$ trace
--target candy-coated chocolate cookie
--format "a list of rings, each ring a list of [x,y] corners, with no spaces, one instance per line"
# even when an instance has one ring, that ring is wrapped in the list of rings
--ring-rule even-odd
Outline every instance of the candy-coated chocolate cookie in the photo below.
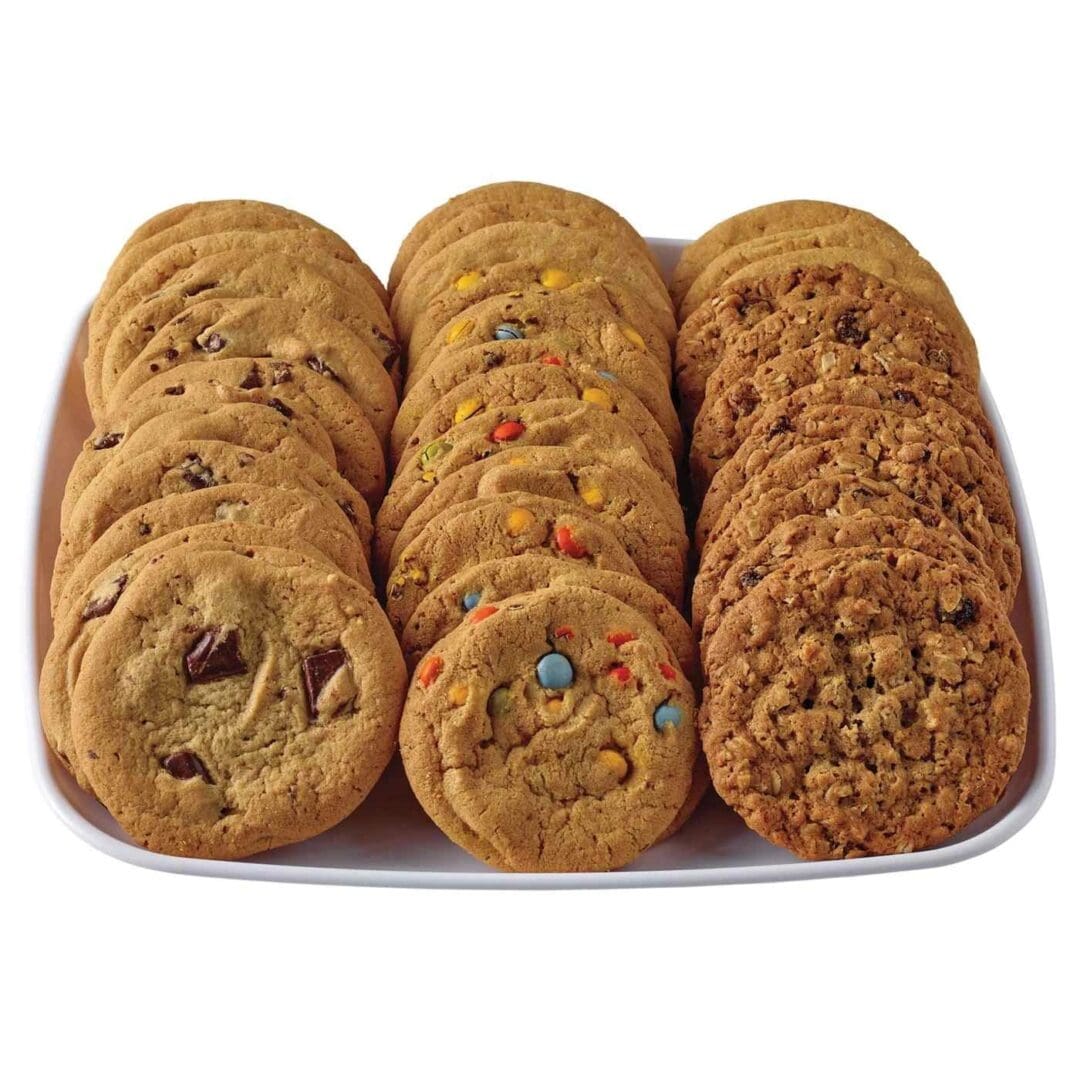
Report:
[[[398,646],[375,599],[356,583],[326,566],[304,565],[292,553],[261,552],[254,558],[232,552],[175,550],[141,571],[124,592],[86,650],[72,700],[72,732],[77,761],[97,796],[136,842],[162,853],[210,858],[237,858],[314,836],[342,820],[362,802],[393,755],[406,675]]]
[[[668,643],[641,613],[602,592],[567,585],[513,598],[478,620],[468,620],[442,641],[418,666],[411,679],[401,729],[402,755],[409,781],[425,810],[448,836],[475,856],[501,869],[533,872],[614,870],[630,862],[663,836],[687,801],[697,749],[693,729],[694,693],[689,683],[670,665]]]
[[[388,369],[396,357],[387,353],[378,354],[340,321],[293,301],[267,297],[208,300],[188,308],[159,328],[114,384],[106,405],[108,415],[116,414],[149,380],[164,379],[189,364],[255,357],[304,368],[336,385],[358,405],[381,440],[385,442],[389,434],[398,400]]]
[[[577,281],[599,278],[617,281],[636,295],[647,308],[654,324],[669,341],[673,339],[675,324],[670,300],[663,282],[650,259],[638,249],[603,231],[570,229],[551,224],[509,223],[483,228],[459,240],[416,269],[407,285],[395,292],[391,305],[391,315],[403,341],[409,341],[412,329],[422,313],[438,297],[454,291],[470,304],[492,295],[538,284],[551,287],[554,282],[565,287]],[[515,266],[516,281],[506,288],[499,267]],[[498,280],[499,288],[492,288],[491,280]]]
[[[479,498],[453,507],[434,518],[407,547],[389,572],[386,585],[386,612],[395,631],[399,635],[422,600],[444,581],[470,567],[489,560],[531,554],[640,577],[641,573],[614,531],[588,510],[579,510],[560,501],[526,493]]]
[[[432,590],[413,612],[400,637],[407,666],[411,672],[423,656],[456,627],[474,610],[504,601],[509,597],[542,589],[579,585],[602,591],[639,611],[662,635],[671,648],[673,661],[691,681],[695,681],[698,668],[697,644],[681,614],[665,597],[640,578],[542,556],[526,554],[473,565],[452,576]]]
[[[61,508],[61,528],[65,529],[75,505],[94,478],[113,461],[140,453],[166,442],[192,438],[217,440],[257,450],[272,451],[283,438],[299,439],[331,466],[336,464],[333,447],[321,424],[301,414],[286,415],[265,402],[226,403],[218,399],[189,402],[185,399],[169,397],[145,402],[128,410],[126,415],[111,419],[108,428],[96,428],[86,439],[68,477]]]
[[[836,267],[814,266],[734,285],[695,310],[681,326],[676,352],[675,371],[683,416],[691,422],[700,409],[709,377],[732,353],[751,354],[761,363],[780,354],[808,347],[826,348],[832,343],[848,345],[882,366],[892,359],[904,359],[949,374],[966,388],[976,392],[980,373],[974,348],[964,343],[934,312],[893,287],[849,264]]]
[[[963,568],[908,550],[863,548],[792,560],[772,573],[727,612],[710,641],[704,660],[709,689],[700,716],[704,748],[716,790],[757,833],[805,858],[819,859],[910,852],[944,841],[997,801],[1022,758],[1030,698],[1028,675],[1014,630],[983,582]]]
[[[191,440],[166,443],[152,450],[114,461],[95,477],[74,506],[61,539],[54,568],[52,586],[54,603],[73,567],[112,523],[130,510],[167,495],[232,483],[252,483],[293,489],[298,488],[325,494],[340,506],[353,525],[359,546],[365,547],[370,531],[369,518],[360,495],[328,465],[295,439],[283,439],[272,452],[258,451],[215,440]]]
[[[309,543],[321,551],[347,575],[374,591],[365,555],[352,523],[332,499],[320,492],[254,483],[227,483],[161,497],[130,510],[110,525],[76,564],[56,598],[53,615],[58,619],[95,577],[113,563],[142,546],[174,532],[204,524],[227,523],[273,526],[292,538],[288,546],[296,542]]]
[[[682,451],[682,432],[673,408],[669,416],[671,427],[663,429],[635,395],[616,380],[581,366],[572,369],[550,364],[535,363],[515,365],[471,377],[448,391],[418,423],[401,449],[398,460],[451,431],[466,420],[483,415],[494,408],[557,399],[567,402],[583,402],[617,416],[632,430],[645,447],[650,461],[669,482],[676,475],[675,461]]]
[[[206,254],[189,264],[173,268],[168,260],[156,274],[153,268],[159,259],[171,258],[168,250],[141,270],[110,301],[100,321],[93,325],[84,373],[93,415],[99,415],[120,377],[161,328],[186,309],[213,299],[269,297],[289,300],[337,320],[369,346],[382,361],[390,363],[399,351],[388,315],[373,295],[358,290],[349,265],[296,242],[279,250],[271,245],[262,250],[228,249]],[[211,237],[197,243],[209,250]],[[253,236],[286,236],[282,234],[249,234]],[[177,245],[185,253],[188,245]]]
[[[62,612],[55,625],[53,639],[44,659],[39,686],[42,727],[51,749],[85,789],[90,788],[71,745],[71,699],[86,649],[115,607],[126,588],[133,583],[145,566],[154,564],[162,554],[182,546],[187,550],[228,550],[257,556],[260,548],[286,549],[299,556],[305,564],[334,565],[319,549],[272,527],[230,522],[217,522],[190,527],[165,535],[126,554],[93,578]]]
[[[396,566],[407,547],[434,518],[444,519],[454,508],[477,498],[528,493],[564,503],[570,508],[589,513],[612,530],[645,579],[672,601],[681,605],[685,586],[689,544],[684,524],[672,518],[678,507],[670,490],[656,476],[631,454],[611,463],[572,463],[573,456],[561,450],[536,448],[537,460],[495,458],[491,468],[471,466],[452,475],[413,514],[397,536],[387,565]]]
[[[945,519],[984,557],[999,587],[1003,609],[1010,610],[1021,572],[1019,547],[1006,525],[990,521],[982,501],[975,495],[967,493],[932,461],[909,463],[892,456],[882,457],[875,442],[852,437],[815,443],[792,450],[776,458],[731,499],[714,501],[707,495],[697,525],[697,540],[703,558],[717,559],[717,573],[727,572],[722,560],[733,560],[747,548],[740,529],[750,528],[749,538],[757,542],[781,519],[801,513],[830,513],[831,501],[843,490],[857,503],[882,516],[914,516],[935,528]],[[724,553],[710,554],[714,545],[719,545]],[[899,494],[907,499],[897,504],[893,498]],[[802,493],[790,500],[791,493]]]
[[[428,213],[415,224],[401,245],[390,272],[389,287],[393,292],[418,251],[430,237],[455,218],[478,206],[491,207],[528,208],[539,205],[551,208],[587,211],[595,216],[597,227],[606,227],[636,237],[636,231],[614,210],[598,200],[583,194],[535,182],[509,181],[481,186],[460,194]]]
[[[845,383],[847,394],[858,387],[867,403],[915,414],[925,407],[933,407],[933,398],[945,402],[973,424],[988,447],[997,445],[993,428],[976,395],[947,374],[910,361],[870,357],[850,346],[835,342],[779,354],[760,363],[756,354],[730,355],[714,370],[706,386],[704,403],[694,423],[694,456],[721,464],[736,451],[766,407],[813,384],[830,384],[829,394],[833,382]]]

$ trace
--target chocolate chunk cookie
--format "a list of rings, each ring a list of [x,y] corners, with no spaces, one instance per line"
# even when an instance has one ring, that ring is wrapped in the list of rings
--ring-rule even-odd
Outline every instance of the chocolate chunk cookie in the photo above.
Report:
[[[725,614],[704,657],[709,686],[699,723],[715,788],[757,833],[805,858],[822,859],[914,851],[944,841],[996,802],[1022,758],[1030,698],[1028,678],[1018,640],[993,595],[967,570],[903,549],[853,549],[823,556],[793,560],[771,574]]]
[[[256,559],[225,551],[187,551],[180,549],[145,568],[123,594],[85,652],[72,701],[72,734],[77,760],[98,797],[135,841],[161,853],[212,858],[237,858],[311,837],[342,820],[364,800],[393,754],[405,683],[404,663],[382,612],[369,593],[339,573],[262,553]]]
[[[449,837],[477,857],[503,869],[538,872],[610,870],[626,865],[660,838],[687,800],[696,753],[692,721],[694,698],[692,687],[670,664],[668,643],[639,612],[606,594],[576,587],[543,590],[495,606],[483,619],[469,618],[420,663],[410,685],[401,731],[402,755],[409,781],[425,810]]]

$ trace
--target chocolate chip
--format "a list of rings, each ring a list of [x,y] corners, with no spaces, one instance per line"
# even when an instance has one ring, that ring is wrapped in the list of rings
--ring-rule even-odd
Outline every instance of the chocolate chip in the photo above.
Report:
[[[87,621],[107,615],[112,611],[119,599],[128,581],[128,574],[123,574],[107,584],[103,591],[91,596],[82,613],[82,620]]]
[[[835,331],[837,339],[843,343],[855,346],[860,346],[866,342],[869,336],[861,324],[861,318],[858,312],[849,311],[840,315],[835,324]]]
[[[185,392],[185,387],[182,385],[175,385],[177,386],[166,387],[163,393],[167,396],[182,396]]]
[[[279,385],[285,383],[291,382],[293,378],[292,370],[289,364],[278,362],[273,362],[269,365],[271,373],[271,381],[273,385]]]
[[[331,678],[347,661],[347,656],[343,648],[337,647],[320,653],[314,654],[305,658],[302,665],[305,689],[309,711],[314,716],[318,715],[317,702],[322,691]]]
[[[491,351],[485,351],[482,357],[482,361],[486,369],[500,366],[504,362],[504,357],[499,353]]]
[[[183,470],[182,475],[192,487],[199,489],[215,486],[216,482],[212,471],[204,465],[198,455],[192,454],[182,462]]]
[[[763,579],[762,575],[755,569],[751,569],[744,572],[739,579],[740,586],[745,589],[750,589],[760,583]]]
[[[120,443],[123,437],[122,433],[113,432],[101,436],[92,443],[92,446],[95,451],[113,448]]]
[[[165,351],[164,356],[167,360],[172,361],[176,360],[180,354],[178,349],[170,348]]]
[[[161,759],[161,765],[177,780],[189,780],[198,777],[208,783],[212,783],[209,773],[201,759],[191,751],[185,750],[172,753]]]
[[[802,705],[803,709],[809,710],[813,708],[815,703],[813,698],[809,698],[803,699]]]
[[[310,369],[318,374],[329,378],[337,382],[341,381],[336,372],[320,358],[316,356],[310,356],[304,361]]]
[[[205,683],[245,673],[248,669],[240,654],[239,635],[237,629],[225,629],[221,627],[211,627],[204,630],[191,646],[184,659],[185,668],[190,681],[194,683]]]
[[[250,389],[261,388],[264,384],[260,370],[255,364],[250,371],[239,384],[240,388],[245,389]]]
[[[151,526],[144,522],[140,522],[138,526],[138,532],[140,536],[145,536],[150,534],[151,530]]]
[[[401,346],[391,337],[382,332],[378,327],[372,326],[371,328],[373,336],[383,345],[385,354],[383,361],[384,368],[389,369],[401,355]]]
[[[894,399],[903,404],[912,404],[919,408],[920,402],[916,395],[912,392],[905,389],[898,389],[894,391]]]
[[[969,598],[963,597],[957,609],[947,612],[938,607],[937,616],[939,623],[949,623],[961,629],[976,621],[978,614],[977,604]]]
[[[216,353],[222,350],[227,344],[226,340],[217,332],[213,332],[200,347],[208,353]]]
[[[785,433],[793,432],[793,426],[790,420],[787,416],[781,416],[771,427],[768,432],[768,437],[773,438]]]
[[[352,503],[343,499],[338,504],[354,528],[359,528],[359,521]]]
[[[290,419],[295,415],[292,409],[278,398],[273,397],[266,400],[266,404],[288,419]]]

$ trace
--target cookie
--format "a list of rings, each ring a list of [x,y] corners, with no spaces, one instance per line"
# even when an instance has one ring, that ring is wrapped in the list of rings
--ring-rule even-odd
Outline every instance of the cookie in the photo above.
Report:
[[[712,635],[725,612],[768,575],[794,558],[845,548],[870,547],[911,549],[940,561],[965,565],[993,589],[997,586],[981,554],[949,523],[941,517],[932,517],[933,525],[925,524],[914,516],[892,517],[876,514],[857,503],[854,515],[803,514],[780,521],[758,544],[745,549],[733,560],[725,562],[727,569],[721,576],[717,574],[721,549],[714,547],[703,560],[694,582],[692,616],[694,629],[706,640]],[[872,490],[860,492],[864,503],[872,498]]]
[[[108,331],[102,330],[92,339],[84,366],[87,393],[95,417],[99,417],[120,378],[161,328],[189,308],[209,300],[266,297],[286,299],[338,321],[376,354],[384,364],[394,364],[399,351],[388,316],[374,299],[361,296],[352,289],[344,270],[347,265],[332,259],[319,261],[316,253],[308,258],[274,251],[252,252],[227,250],[183,268],[113,320]]]
[[[254,483],[228,483],[165,496],[136,507],[113,522],[78,561],[61,589],[54,589],[53,615],[58,619],[98,574],[129,553],[168,534],[195,526],[222,522],[274,527],[293,538],[318,548],[347,575],[374,591],[367,563],[354,527],[342,510],[327,495],[300,488],[275,487]]]
[[[476,464],[454,474],[436,488],[398,533],[388,560],[378,565],[395,566],[408,546],[436,516],[445,522],[456,506],[468,504],[473,499],[499,495],[514,496],[527,493],[566,503],[567,507],[589,513],[612,531],[646,580],[676,604],[681,604],[686,578],[689,543],[683,523],[673,518],[679,509],[674,497],[658,478],[630,454],[610,464],[574,460],[575,456],[560,450],[537,448],[535,461],[525,453],[502,463],[502,457]]]
[[[599,226],[605,226],[625,234],[637,235],[631,226],[612,209],[598,200],[582,194],[543,184],[515,181],[485,185],[460,194],[428,213],[415,224],[402,243],[389,275],[389,288],[393,292],[418,251],[428,239],[455,218],[478,206],[491,207],[527,208],[538,205],[551,208],[587,211],[594,215]]]
[[[53,638],[43,662],[39,687],[42,727],[51,749],[82,786],[89,790],[88,781],[81,770],[76,771],[78,763],[71,744],[71,699],[87,646],[115,607],[126,588],[134,582],[143,568],[156,562],[162,554],[182,546],[188,551],[225,550],[256,555],[259,548],[287,549],[300,557],[304,565],[334,566],[317,548],[295,539],[285,532],[272,527],[230,522],[219,522],[195,526],[162,536],[123,556],[92,579],[63,611],[55,625]]]
[[[379,501],[386,486],[386,465],[381,441],[362,410],[332,378],[314,372],[308,365],[282,361],[238,357],[226,360],[188,364],[163,373],[142,386],[129,401],[129,408],[140,409],[165,400],[186,403],[208,402],[233,403],[258,402],[267,404],[293,421],[303,417],[314,419],[327,435],[331,449],[331,461],[346,480],[362,494],[371,506]]]
[[[336,319],[293,301],[266,297],[208,300],[185,309],[159,329],[114,383],[106,404],[106,413],[113,416],[148,381],[164,377],[190,363],[257,357],[304,367],[336,384],[356,402],[384,445],[388,437],[397,404],[396,391],[383,361],[393,364],[394,356],[376,354],[372,348]]]
[[[714,370],[706,385],[704,402],[694,424],[693,455],[721,464],[734,453],[766,407],[810,385],[843,382],[851,389],[858,385],[878,407],[888,400],[895,408],[919,411],[931,398],[944,401],[971,422],[989,448],[997,445],[994,430],[977,397],[947,374],[906,360],[879,360],[845,344],[833,343],[778,354],[759,364],[755,355],[732,356]]]
[[[681,326],[676,352],[675,371],[682,414],[692,420],[700,409],[708,379],[733,351],[752,355],[761,363],[782,353],[835,343],[849,346],[882,365],[892,359],[905,359],[949,374],[967,390],[978,392],[979,372],[976,354],[931,310],[916,303],[900,291],[848,264],[834,268],[815,266],[734,286],[697,309]]]
[[[603,592],[636,610],[659,631],[671,649],[675,663],[692,682],[696,679],[698,668],[697,644],[681,614],[666,598],[640,578],[536,555],[523,554],[513,558],[496,559],[471,566],[448,578],[431,591],[412,613],[401,634],[401,644],[408,669],[412,671],[425,654],[465,620],[473,610],[502,602],[510,597],[540,589],[558,589],[572,585],[586,587]]]
[[[404,550],[388,575],[385,610],[396,633],[400,634],[417,607],[430,592],[453,575],[482,562],[531,554],[640,577],[640,571],[614,532],[591,512],[571,507],[558,500],[525,493],[479,498],[454,507],[435,517]]]
[[[859,419],[867,414],[848,410],[873,409],[909,442],[921,441],[920,428],[947,443],[952,440],[954,453],[948,455],[951,476],[953,459],[957,457],[955,477],[966,487],[990,471],[1001,485],[1008,485],[1000,461],[982,433],[982,428],[942,399],[898,389],[891,379],[860,376],[850,379],[811,383],[750,412],[740,438],[724,438],[724,426],[715,418],[725,411],[706,404],[695,423],[690,459],[691,479],[696,492],[705,492],[715,474],[736,458],[754,457],[751,447],[764,436],[771,446],[776,442],[771,433],[793,438],[797,431],[817,437],[831,437],[832,430],[847,434],[841,426],[845,418]]]
[[[86,439],[68,477],[61,507],[61,530],[66,529],[74,507],[93,479],[113,461],[151,449],[161,443],[192,438],[212,439],[257,450],[272,451],[284,438],[299,439],[331,466],[336,464],[333,446],[318,422],[298,414],[286,415],[267,403],[229,404],[216,399],[194,404],[173,396],[141,403],[113,422],[108,430],[98,428]]]
[[[891,457],[881,458],[876,445],[853,437],[811,444],[776,458],[731,499],[722,504],[704,504],[697,525],[697,539],[703,562],[716,559],[716,573],[726,573],[725,560],[734,560],[746,547],[747,538],[757,543],[778,521],[804,513],[830,513],[842,492],[856,505],[884,516],[913,516],[935,528],[945,519],[983,556],[999,586],[1003,609],[1010,610],[1020,577],[1020,550],[1009,531],[990,521],[979,498],[966,492],[932,462],[907,463]],[[721,548],[714,556],[713,545]]]
[[[659,839],[687,801],[697,749],[692,724],[694,697],[690,684],[670,665],[668,643],[640,613],[601,592],[569,586],[517,597],[479,620],[468,620],[422,661],[411,681],[401,727],[401,753],[410,784],[427,813],[451,839],[479,858],[501,869],[536,872],[611,870],[626,865]]]
[[[357,533],[357,543],[365,549],[371,526],[360,496],[335,472],[295,439],[282,440],[273,452],[261,452],[219,441],[195,439],[161,445],[154,449],[112,462],[92,481],[73,508],[58,549],[52,580],[54,603],[74,565],[114,521],[136,507],[171,494],[232,483],[251,483],[293,489],[299,488],[323,494],[340,506]]]
[[[262,552],[254,559],[226,551],[175,551],[138,574],[85,651],[72,702],[72,733],[77,759],[97,796],[135,842],[163,853],[211,858],[237,858],[309,838],[340,822],[362,802],[393,755],[405,681],[404,663],[375,598],[341,574]]]
[[[425,308],[438,297],[452,291],[471,304],[492,295],[539,284],[549,287],[596,278],[619,281],[646,305],[654,325],[669,340],[673,340],[675,324],[667,289],[651,261],[642,252],[601,231],[570,229],[550,224],[509,223],[486,227],[458,240],[416,270],[407,285],[394,292],[390,313],[403,341],[409,341],[412,328]],[[515,281],[504,284],[499,268],[514,265]]]
[[[514,365],[474,376],[453,387],[422,417],[401,448],[398,460],[450,431],[460,423],[499,407],[549,400],[580,401],[611,413],[630,427],[646,449],[649,460],[662,475],[670,480],[676,475],[675,456],[681,456],[682,434],[674,409],[666,418],[671,426],[663,428],[632,392],[613,379],[582,366],[571,368],[553,364],[534,363]]]
[[[521,405],[499,407],[456,425],[452,431],[423,445],[412,455],[402,459],[376,518],[379,550],[387,550],[404,524],[439,483],[459,469],[483,459],[532,446],[559,446],[602,457],[606,451],[636,451],[643,460],[655,465],[641,441],[623,420],[600,408],[577,400],[552,399]],[[675,487],[673,472],[661,477]]]
[[[1022,757],[1030,698],[1027,671],[1014,630],[983,583],[963,569],[904,549],[853,549],[816,558],[793,560],[768,576],[727,613],[710,642],[704,661],[709,687],[700,718],[704,748],[716,790],[757,833],[805,858],[818,859],[910,852],[944,841],[996,802]]]

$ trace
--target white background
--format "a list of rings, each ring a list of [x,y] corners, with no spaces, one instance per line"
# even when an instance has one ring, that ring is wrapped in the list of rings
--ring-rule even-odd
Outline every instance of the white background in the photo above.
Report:
[[[724,1076],[1059,1076],[1076,1066],[1077,856],[1077,446],[1080,429],[1077,330],[1077,35],[1058,5],[839,4],[629,5],[540,4],[257,5],[8,5],[2,33],[2,241],[5,597],[2,662],[9,711],[0,796],[5,837],[2,942],[5,1065],[15,1075],[139,1076],[316,1075],[670,1076],[689,1070]],[[1044,559],[1059,676],[1059,762],[1054,787],[1037,819],[1003,847],[968,864],[915,874],[777,886],[592,894],[439,894],[264,885],[160,876],[106,860],[54,821],[30,777],[26,615],[36,462],[68,330],[128,232],[147,216],[178,201],[243,195],[292,205],[336,228],[383,274],[412,221],[453,192],[509,177],[543,180],[586,191],[611,202],[645,233],[693,237],[728,214],[778,198],[821,197],[865,207],[900,226],[943,272],[971,324],[1023,471]]]

